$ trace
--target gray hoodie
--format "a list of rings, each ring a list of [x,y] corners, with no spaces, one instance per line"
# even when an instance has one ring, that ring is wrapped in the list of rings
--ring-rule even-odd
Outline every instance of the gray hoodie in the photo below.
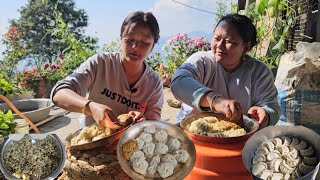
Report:
[[[270,69],[262,62],[249,56],[246,56],[239,69],[232,73],[229,73],[225,71],[221,64],[216,62],[211,51],[194,53],[176,72],[172,80],[171,89],[175,97],[184,102],[182,109],[177,117],[179,121],[192,113],[196,113],[200,111],[207,111],[199,106],[201,98],[209,92],[212,91],[222,95],[226,98],[236,100],[240,102],[244,114],[247,114],[250,107],[255,106],[263,107],[268,113],[270,118],[270,124],[273,125],[279,120],[280,111],[277,96],[277,91],[274,82],[274,78]]]
[[[164,102],[163,97],[163,89],[162,80],[156,72],[147,66],[143,74],[134,87],[130,88],[120,58],[122,53],[104,53],[95,55],[86,61],[73,73],[64,79],[58,82],[52,90],[51,99],[57,91],[64,88],[68,88],[74,91],[78,94],[90,100],[109,106],[117,116],[123,113],[126,113],[130,111],[138,111],[142,112],[147,120],[160,120],[161,111]],[[86,125],[90,124],[93,120],[91,116],[86,116]]]

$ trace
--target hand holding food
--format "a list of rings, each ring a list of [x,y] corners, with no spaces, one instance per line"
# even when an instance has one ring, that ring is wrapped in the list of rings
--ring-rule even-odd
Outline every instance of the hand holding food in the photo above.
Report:
[[[261,107],[255,106],[251,107],[248,111],[248,116],[252,118],[253,118],[259,122],[260,126],[260,128],[266,127],[269,123],[269,117],[266,111],[266,110]]]
[[[211,107],[211,109],[224,114],[227,118],[229,118],[231,122],[235,122],[236,123],[241,119],[242,115],[242,109],[240,103],[237,101],[228,99],[221,97],[213,97],[213,100],[209,103],[211,103],[210,109]]]
[[[112,109],[105,105],[94,102],[90,102],[92,103],[88,104],[88,110],[89,110],[88,114],[92,116],[96,122],[98,124],[103,127],[105,127],[113,129],[119,129],[120,127],[119,125],[115,124],[117,122],[117,118],[115,114],[112,111]]]

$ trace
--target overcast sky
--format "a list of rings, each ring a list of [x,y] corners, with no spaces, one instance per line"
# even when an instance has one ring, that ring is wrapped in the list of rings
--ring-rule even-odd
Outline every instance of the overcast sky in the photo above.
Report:
[[[76,9],[80,8],[85,10],[89,17],[89,25],[86,30],[86,33],[91,36],[97,37],[99,40],[99,46],[119,38],[121,24],[125,17],[130,13],[137,10],[153,12],[158,21],[160,28],[160,37],[170,37],[179,32],[186,33],[196,31],[201,31],[205,33],[211,33],[213,26],[215,23],[215,16],[212,14],[203,11],[214,12],[216,12],[216,0],[177,0],[177,1],[205,11],[190,8],[180,4],[171,0],[76,0]],[[0,32],[2,36],[9,28],[8,21],[10,19],[18,19],[20,15],[18,11],[21,7],[26,5],[29,2],[26,0],[1,0],[0,13]],[[1,42],[0,45],[0,54],[4,51],[5,47]]]

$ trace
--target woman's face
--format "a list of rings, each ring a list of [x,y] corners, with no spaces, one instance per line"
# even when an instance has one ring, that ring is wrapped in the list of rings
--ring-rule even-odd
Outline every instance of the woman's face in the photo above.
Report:
[[[132,23],[126,27],[121,40],[121,47],[124,60],[128,61],[130,63],[142,63],[146,58],[153,48],[154,46],[154,39],[152,35],[151,31],[147,26],[137,25],[136,23]]]
[[[246,52],[248,48],[247,47],[249,43],[244,43],[243,40],[235,28],[231,25],[223,21],[219,23],[214,32],[213,37],[211,44],[211,48],[213,52],[215,58],[217,62],[219,62],[227,71],[232,72],[234,71],[240,66],[242,57]]]

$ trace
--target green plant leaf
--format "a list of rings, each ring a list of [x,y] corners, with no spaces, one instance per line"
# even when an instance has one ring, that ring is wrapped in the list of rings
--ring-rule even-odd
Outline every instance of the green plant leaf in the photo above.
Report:
[[[265,15],[265,11],[266,9],[268,4],[268,0],[261,0],[257,8],[258,13],[262,15]]]

